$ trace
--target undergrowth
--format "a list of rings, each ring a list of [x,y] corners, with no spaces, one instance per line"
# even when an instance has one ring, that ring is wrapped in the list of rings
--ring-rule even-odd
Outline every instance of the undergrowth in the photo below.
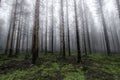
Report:
[[[69,57],[68,55],[64,61],[59,55],[55,54],[47,54],[49,55],[40,54],[39,58],[36,65],[33,65],[30,63],[31,61],[29,57],[26,61],[25,59],[25,55],[21,54],[19,57],[15,58],[9,58],[6,56],[0,55],[0,80],[119,80],[120,78],[120,64],[119,59],[120,61],[120,57],[119,55],[107,56],[103,54],[94,54],[82,57],[83,63],[84,64],[78,64],[76,63],[76,59],[75,55]]]

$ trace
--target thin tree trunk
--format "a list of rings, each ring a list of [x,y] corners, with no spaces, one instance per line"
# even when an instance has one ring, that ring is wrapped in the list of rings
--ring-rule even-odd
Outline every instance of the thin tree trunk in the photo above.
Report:
[[[84,45],[84,49],[85,55],[87,55],[87,51],[86,40],[86,34],[85,29],[86,31],[85,27],[86,25],[84,23],[86,22],[83,22],[83,36]]]
[[[74,5],[75,15],[75,19],[76,27],[75,25],[76,32],[76,36],[77,48],[77,63],[78,63],[82,62],[81,55],[80,40],[79,37],[79,32],[78,21],[77,17],[78,19],[77,14],[77,9],[76,0],[74,0]]]
[[[53,4],[53,0],[52,1],[52,53],[54,53],[54,49],[53,51],[54,45],[53,47],[54,43],[54,16],[53,7],[54,9]]]
[[[47,3],[48,0],[46,2],[46,30],[45,34],[46,32],[45,39],[45,54],[47,54],[47,33],[48,21],[48,1]]]
[[[69,17],[68,10],[68,0],[66,0],[66,5],[67,17],[67,31],[68,37],[67,35],[68,39],[68,50],[69,56],[71,56],[70,43],[70,36],[69,23],[69,19],[68,15]]]
[[[25,41],[25,34],[26,36],[25,31],[26,24],[24,22],[23,30],[23,34],[22,45],[22,49],[23,53],[24,51],[25,47],[24,49]]]
[[[41,51],[42,53],[44,49],[43,48],[43,22],[40,24],[42,24],[41,29]]]
[[[61,0],[61,24],[62,36],[62,56],[64,60],[66,58],[65,47],[65,39],[64,34],[65,36],[64,31],[64,15],[63,4],[63,0]]]
[[[27,47],[26,51],[28,54],[29,50],[29,27],[28,25],[27,36],[27,45],[26,43]]]

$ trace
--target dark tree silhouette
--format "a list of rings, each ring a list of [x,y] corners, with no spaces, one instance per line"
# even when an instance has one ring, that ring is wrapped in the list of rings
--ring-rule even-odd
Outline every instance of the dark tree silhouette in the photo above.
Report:
[[[75,25],[76,32],[76,36],[77,48],[77,63],[80,63],[82,61],[81,58],[81,50],[80,45],[79,32],[78,21],[77,17],[78,19],[77,14],[77,9],[76,0],[74,0],[74,5],[75,15],[75,19],[76,27]]]
[[[69,57],[71,55],[70,44],[70,35],[69,24],[69,20],[68,7],[68,0],[66,0],[66,12],[67,16],[66,14],[67,18],[67,32],[68,44],[68,49]]]
[[[60,25],[61,29],[60,27],[61,33],[60,32],[61,36],[61,44],[62,56],[64,60],[66,58],[65,45],[65,38],[64,34],[65,36],[64,29],[64,12],[63,8],[64,4],[63,6],[63,0],[61,0],[61,4],[60,2],[61,6],[61,27]]]

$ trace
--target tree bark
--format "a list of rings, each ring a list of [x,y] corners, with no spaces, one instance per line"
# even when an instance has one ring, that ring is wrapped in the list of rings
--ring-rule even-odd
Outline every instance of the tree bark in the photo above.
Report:
[[[80,40],[79,37],[79,29],[78,24],[77,13],[77,9],[76,0],[74,0],[74,5],[75,15],[75,19],[76,27],[75,25],[76,32],[76,36],[77,48],[77,63],[81,63],[82,62],[81,55]]]
[[[53,7],[54,9],[53,4],[53,0],[52,1],[52,53],[54,53],[54,49],[53,51],[54,45],[54,16]]]
[[[39,3],[40,5],[39,0],[36,0],[35,13],[34,21],[33,34],[32,47],[32,64],[36,64],[36,61],[38,57],[38,55],[39,49],[38,51],[39,47],[38,49],[39,44],[38,40],[39,42]]]

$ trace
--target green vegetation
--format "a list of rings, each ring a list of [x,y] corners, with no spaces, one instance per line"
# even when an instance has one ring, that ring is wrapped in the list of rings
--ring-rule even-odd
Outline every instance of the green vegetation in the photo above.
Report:
[[[8,63],[14,60],[16,61],[20,61],[24,60],[25,56],[26,55],[21,55],[17,57],[11,57],[13,58],[7,57],[7,56],[2,54],[1,52],[0,54],[0,65],[3,64]]]
[[[102,54],[92,54],[94,55],[89,55],[87,59],[84,59],[87,64],[88,63],[87,65],[86,63],[87,69],[86,73],[85,71],[85,75],[86,75],[88,80],[119,80],[120,78],[120,55],[116,54],[116,55],[107,56]]]
[[[49,55],[40,54],[40,56],[38,60],[36,65],[33,65],[29,62],[31,61],[30,59],[26,60],[24,60],[24,55],[21,55],[17,58],[7,58],[6,56],[0,55],[0,80],[119,80],[120,78],[120,64],[119,59],[120,61],[120,55],[113,55],[111,59],[111,56],[106,56],[102,54],[94,54],[87,56],[83,56],[82,61],[83,59],[83,64],[77,64],[75,60],[75,56],[67,57],[67,59],[65,60],[61,59],[58,55],[48,54]]]

